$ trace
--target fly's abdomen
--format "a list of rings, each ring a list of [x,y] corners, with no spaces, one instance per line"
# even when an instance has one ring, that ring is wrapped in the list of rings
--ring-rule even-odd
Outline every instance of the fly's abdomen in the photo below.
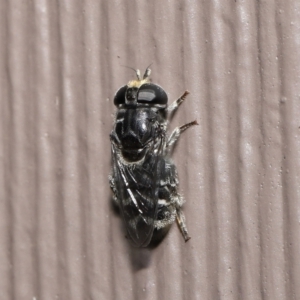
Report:
[[[124,220],[127,225],[127,230],[130,237],[136,246],[140,246],[147,245],[151,239],[154,227],[154,222],[156,218],[157,210],[158,189],[156,186],[155,173],[153,169],[145,170],[142,165],[131,168],[127,167],[120,167],[120,176],[124,176],[126,180],[125,186],[120,184],[118,188],[121,208]],[[149,160],[145,165],[149,166]]]
[[[135,190],[131,189],[126,192],[127,195],[123,198],[122,203],[122,207],[123,215],[124,219],[127,224],[127,229],[128,233],[136,246],[142,246],[150,241],[152,234],[154,226],[153,226],[156,216],[156,205],[153,200],[156,199],[148,196],[153,192],[149,190]]]

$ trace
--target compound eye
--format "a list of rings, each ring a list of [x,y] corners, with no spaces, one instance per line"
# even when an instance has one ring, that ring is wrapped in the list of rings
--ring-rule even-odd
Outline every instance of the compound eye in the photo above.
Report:
[[[124,104],[125,103],[125,99],[127,88],[128,88],[126,84],[125,86],[121,87],[116,93],[114,99],[114,105],[119,106],[120,104]]]
[[[166,92],[159,86],[155,84],[151,83],[147,83],[142,85],[139,89],[137,98],[137,102],[139,103],[158,104],[164,105],[168,103],[168,98]]]

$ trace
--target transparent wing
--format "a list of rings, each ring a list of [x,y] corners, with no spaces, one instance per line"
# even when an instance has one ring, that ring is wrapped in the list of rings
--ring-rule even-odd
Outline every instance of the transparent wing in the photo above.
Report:
[[[120,154],[112,142],[112,147],[114,175],[116,179],[117,191],[122,213],[127,229],[127,231],[135,246],[144,247],[148,245],[152,237],[154,226],[154,221],[156,218],[157,213],[158,191],[158,181],[162,160],[161,156],[162,152],[163,140],[161,139],[156,148],[158,151],[149,151],[145,158],[144,162],[139,164],[127,164],[120,158]]]

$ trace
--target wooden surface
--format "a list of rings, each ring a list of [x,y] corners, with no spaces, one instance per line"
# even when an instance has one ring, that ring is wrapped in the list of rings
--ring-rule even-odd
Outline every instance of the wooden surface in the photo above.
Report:
[[[0,280],[0,300],[23,300],[174,299],[204,299],[283,300],[300,299],[300,225],[300,5],[299,0],[257,1],[244,0],[178,1],[150,1],[34,0],[30,1],[0,0]],[[162,243],[154,250],[132,248],[124,236],[123,222],[110,205],[111,194],[108,183],[111,162],[109,134],[112,128],[115,109],[112,101],[116,90],[134,77],[133,72],[122,65],[144,70],[152,62],[152,81],[159,84],[167,91],[171,101],[187,89],[191,93],[174,118],[169,128],[197,119],[199,126],[188,130],[181,138],[174,154],[180,178],[180,189],[186,200],[184,208],[191,240],[185,245],[176,224]]]

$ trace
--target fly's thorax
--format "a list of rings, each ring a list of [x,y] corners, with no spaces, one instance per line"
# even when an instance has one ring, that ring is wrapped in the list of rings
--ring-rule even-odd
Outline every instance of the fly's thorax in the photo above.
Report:
[[[124,158],[129,162],[141,160],[150,149],[154,150],[158,140],[164,136],[165,132],[165,120],[160,110],[152,107],[138,107],[136,108],[122,108],[117,111],[116,121],[114,131],[120,149]]]

